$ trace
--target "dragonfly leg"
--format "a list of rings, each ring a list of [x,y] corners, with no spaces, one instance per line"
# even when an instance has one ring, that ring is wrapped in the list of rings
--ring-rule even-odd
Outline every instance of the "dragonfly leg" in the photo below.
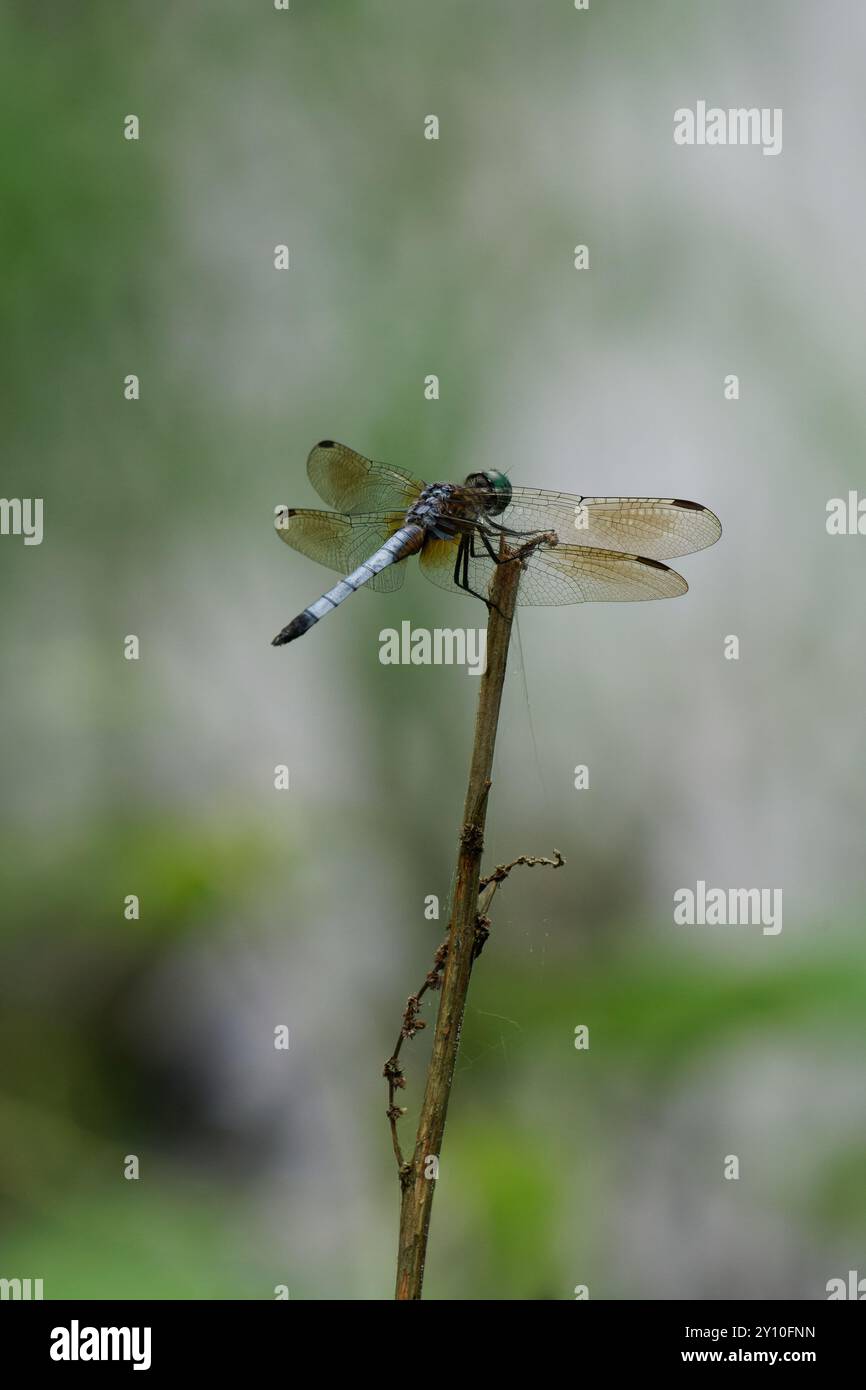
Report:
[[[461,576],[460,571],[463,564],[463,554],[466,538],[461,536],[457,551],[453,576],[453,581],[457,587],[464,587],[461,581]]]
[[[472,589],[469,584],[468,565],[470,553],[474,556],[474,551],[471,544],[472,538],[471,533],[467,535],[462,535],[458,547],[453,576],[453,580],[456,586],[466,592],[482,600],[487,606],[489,611],[491,606],[485,596]]]
[[[490,610],[490,605],[486,597],[471,588],[469,584],[469,561],[470,557],[474,558],[473,534],[471,532],[462,538],[460,548],[462,552],[462,577],[460,581],[460,586],[466,592],[481,599]]]
[[[530,530],[516,530],[499,524],[495,522],[489,517],[485,517],[484,525],[494,530],[498,533],[502,535],[514,537],[530,537],[541,534],[540,529]]]
[[[458,550],[458,559],[455,568],[455,582],[466,592],[481,599],[485,604],[489,613],[494,607],[501,617],[505,616],[499,606],[491,603],[484,595],[480,594],[469,586],[468,563],[470,557],[475,559],[474,530],[467,535],[462,537]],[[494,554],[486,538],[480,533],[489,551],[497,563],[501,562],[499,557]],[[463,572],[462,579],[457,579],[457,571],[462,557]]]
[[[488,537],[484,531],[479,528],[478,533],[488,553],[488,554],[495,564],[508,563],[507,557],[501,557],[494,549]],[[472,552],[474,558],[474,545],[473,543]],[[473,542],[474,540],[474,532],[473,534]]]

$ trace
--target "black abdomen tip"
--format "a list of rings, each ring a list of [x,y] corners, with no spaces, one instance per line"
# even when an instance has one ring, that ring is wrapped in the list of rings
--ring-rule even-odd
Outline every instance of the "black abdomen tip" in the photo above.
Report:
[[[272,641],[272,645],[277,646],[284,645],[303,635],[317,620],[305,610],[290,622]]]

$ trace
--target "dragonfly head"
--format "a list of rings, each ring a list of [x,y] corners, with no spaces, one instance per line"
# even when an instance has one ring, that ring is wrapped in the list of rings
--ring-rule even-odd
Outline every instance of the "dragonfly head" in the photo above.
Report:
[[[497,515],[503,512],[510,503],[512,495],[511,485],[506,475],[500,471],[491,470],[470,474],[465,481],[467,487],[479,490],[485,493],[484,506],[485,511],[492,515]]]

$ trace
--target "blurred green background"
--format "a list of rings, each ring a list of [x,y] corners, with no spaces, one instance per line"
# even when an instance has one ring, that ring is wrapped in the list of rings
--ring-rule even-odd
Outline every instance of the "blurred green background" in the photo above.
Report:
[[[276,505],[316,505],[303,460],[323,435],[436,479],[502,466],[520,483],[579,492],[692,496],[720,514],[725,534],[715,549],[680,563],[693,588],[680,602],[524,611],[506,690],[487,837],[487,864],[559,847],[567,867],[517,871],[497,898],[493,933],[473,980],[434,1210],[425,1295],[431,1298],[566,1299],[583,1283],[593,1298],[823,1298],[827,1279],[866,1268],[863,646],[865,541],[825,534],[826,499],[863,484],[866,184],[861,130],[866,17],[857,0],[609,3],[377,0],[353,3],[108,0],[74,6],[17,2],[1,18],[4,495],[45,497],[44,544],[3,537],[3,921],[0,966],[0,1277],[43,1277],[46,1297],[271,1298],[278,1283],[302,1300],[391,1297],[399,1200],[381,1074],[408,994],[420,985],[444,930],[478,682],[459,668],[381,667],[377,636],[384,626],[482,624],[484,610],[411,574],[399,595],[360,594],[296,647],[272,650],[270,636],[330,583],[328,572],[287,551],[271,533]],[[673,110],[697,101],[784,108],[784,153],[674,146]],[[673,892],[700,879],[722,887],[782,887],[785,929],[674,927]],[[406,1047],[409,1149],[432,1028]],[[273,790],[275,764],[291,766],[291,791]],[[291,270],[273,270],[275,244],[290,245]],[[127,633],[141,637],[141,661],[122,658]],[[590,270],[573,270],[575,244],[590,245]],[[123,399],[126,374],[140,375],[141,400]],[[122,138],[126,114],[140,116],[140,141]],[[728,372],[740,375],[741,400],[723,399]],[[128,893],[141,895],[141,920],[123,918]],[[426,895],[441,896],[441,920],[424,920]],[[140,1181],[123,1179],[126,1154],[140,1156]],[[292,1030],[288,1054],[272,1046],[278,1023]],[[726,635],[740,636],[741,660],[723,659]],[[590,766],[590,789],[572,789],[577,763]],[[427,114],[440,117],[439,142],[422,138]],[[427,374],[440,375],[441,399],[424,400]],[[730,1153],[740,1156],[740,1181],[722,1178]],[[577,1025],[589,1025],[590,1051],[572,1045]]]

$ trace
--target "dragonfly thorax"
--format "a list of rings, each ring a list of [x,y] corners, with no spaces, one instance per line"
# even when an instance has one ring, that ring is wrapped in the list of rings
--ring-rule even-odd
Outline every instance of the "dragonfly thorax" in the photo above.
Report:
[[[465,528],[465,523],[474,521],[477,516],[477,504],[465,488],[453,483],[438,483],[425,486],[415,502],[406,514],[406,523],[419,525],[432,536],[442,539],[451,539]]]

